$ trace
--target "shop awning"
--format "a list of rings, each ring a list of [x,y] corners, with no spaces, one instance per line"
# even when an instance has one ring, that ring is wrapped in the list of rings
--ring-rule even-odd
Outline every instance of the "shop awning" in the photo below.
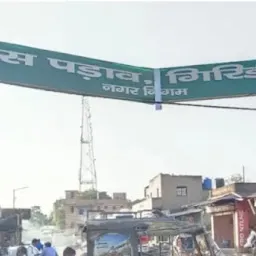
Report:
[[[238,201],[242,201],[244,200],[239,194],[235,193],[230,193],[222,196],[211,198],[205,201],[200,202],[188,205],[185,205],[181,207],[184,208],[201,207],[206,206],[215,203],[223,201],[231,201],[233,200]]]

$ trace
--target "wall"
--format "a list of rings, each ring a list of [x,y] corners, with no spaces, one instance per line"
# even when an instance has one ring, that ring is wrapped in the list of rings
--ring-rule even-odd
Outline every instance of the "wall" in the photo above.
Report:
[[[149,210],[155,208],[162,208],[162,199],[160,198],[148,198],[144,199],[144,200],[137,203],[132,206],[132,211],[136,211],[134,212],[145,210]]]
[[[163,209],[173,209],[178,208],[184,205],[201,201],[201,200],[205,199],[206,195],[208,196],[208,192],[203,194],[202,185],[202,176],[177,175],[163,174],[159,174],[149,181],[149,185],[144,189],[147,198],[162,198],[162,205]],[[183,186],[187,188],[187,192],[185,196],[177,196],[176,189],[179,186]]]
[[[156,176],[149,181],[149,185],[145,188],[146,198],[158,198],[162,196],[162,174],[160,174]]]
[[[106,199],[96,200],[82,199],[78,197],[76,198],[68,198],[63,200],[65,215],[65,224],[66,228],[71,228],[80,224],[84,223],[85,219],[81,210],[103,210],[109,212],[114,211],[118,211],[121,209],[126,208],[130,208],[130,202],[126,200],[118,199]]]
[[[248,195],[254,193],[255,193],[256,189],[256,183],[252,183],[246,182],[248,183],[236,183],[235,186],[235,192],[242,195]]]
[[[256,189],[256,183],[232,183],[234,184],[227,185],[223,187],[217,188],[212,190],[211,195],[211,197],[215,197],[222,196],[226,194],[229,194],[233,192],[240,194],[242,196],[247,196],[253,193],[255,193]]]
[[[178,208],[184,205],[201,201],[203,197],[202,182],[202,176],[179,176],[163,175],[162,180],[162,191],[164,208],[165,207],[172,209]],[[187,191],[186,195],[177,195],[177,187],[186,187]]]

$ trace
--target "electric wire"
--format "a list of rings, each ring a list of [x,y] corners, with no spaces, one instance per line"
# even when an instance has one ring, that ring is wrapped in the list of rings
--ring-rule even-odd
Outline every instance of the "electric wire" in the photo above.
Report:
[[[256,111],[256,108],[244,107],[228,106],[213,105],[201,104],[188,103],[172,102],[167,103],[171,105],[172,105],[188,107],[199,107],[204,108],[221,109],[232,110],[249,111]]]

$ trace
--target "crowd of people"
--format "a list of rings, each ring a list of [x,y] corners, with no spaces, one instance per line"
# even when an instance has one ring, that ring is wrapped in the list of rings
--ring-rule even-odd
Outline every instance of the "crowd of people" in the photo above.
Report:
[[[41,239],[33,239],[30,245],[26,247],[25,245],[21,244],[17,250],[15,256],[59,256],[57,252],[50,242],[46,242],[44,245],[40,240]],[[63,256],[74,256],[76,255],[76,251],[72,248],[70,247],[66,247],[63,252]]]

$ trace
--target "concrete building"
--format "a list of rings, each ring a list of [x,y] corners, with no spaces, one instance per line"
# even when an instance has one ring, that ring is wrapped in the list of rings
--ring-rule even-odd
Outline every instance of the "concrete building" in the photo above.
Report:
[[[156,208],[163,209],[163,210],[176,209],[184,205],[185,205],[208,199],[209,192],[202,189],[202,176],[186,175],[176,175],[164,174],[160,173],[160,174],[156,176],[150,180],[148,185],[144,189],[144,199],[136,203],[132,207],[133,211],[137,211]]]
[[[76,228],[84,223],[86,219],[87,211],[90,210],[95,210],[109,212],[118,211],[124,208],[131,208],[131,203],[126,197],[126,193],[114,193],[112,198],[106,195],[106,193],[101,193],[101,195],[105,195],[99,199],[89,199],[84,197],[83,193],[81,193],[78,191],[70,190],[65,193],[66,195],[63,201],[63,205],[65,214],[65,225],[66,229],[71,229]]]

